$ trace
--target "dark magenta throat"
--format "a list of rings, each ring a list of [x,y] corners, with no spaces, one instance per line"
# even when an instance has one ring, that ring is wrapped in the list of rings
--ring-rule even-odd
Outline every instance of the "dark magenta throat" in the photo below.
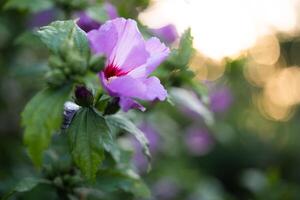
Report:
[[[118,76],[116,77],[126,75],[128,72],[123,71],[117,66],[113,64],[110,64],[106,66],[104,70],[104,74],[106,79],[109,79],[111,77]]]

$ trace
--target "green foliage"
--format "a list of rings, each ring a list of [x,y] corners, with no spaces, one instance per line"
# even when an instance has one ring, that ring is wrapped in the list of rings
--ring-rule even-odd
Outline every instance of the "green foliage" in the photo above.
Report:
[[[140,178],[138,174],[137,174],[132,170],[122,170],[112,169],[109,169],[105,170],[100,170],[97,176],[96,187],[106,192],[112,192],[120,190],[131,193],[138,197],[142,197],[146,198],[150,196],[150,192],[148,188],[145,184]]]
[[[59,86],[64,84],[66,80],[66,76],[62,71],[58,69],[53,69],[55,70],[52,70],[46,73],[45,77],[48,83],[53,86]]]
[[[42,155],[44,150],[48,148],[53,133],[59,129],[61,125],[63,113],[63,106],[64,102],[68,99],[71,90],[71,86],[66,86],[56,90],[49,88],[43,90],[36,95],[26,106],[22,114],[22,124],[25,128],[24,138],[24,142],[28,149],[29,154],[31,158],[36,166],[40,166],[42,162]]]
[[[54,22],[47,26],[42,27],[38,32],[38,34],[41,39],[51,52],[57,54],[61,53],[66,54],[70,49],[74,50],[78,52],[80,56],[87,57],[89,56],[89,47],[85,32],[79,28],[73,20],[70,20],[66,21],[58,21]]]
[[[68,13],[73,10],[75,9],[76,10],[84,8],[88,5],[88,1],[84,0],[55,0],[56,4]]]
[[[98,108],[96,109],[103,113],[107,107],[108,104],[110,100],[110,96],[109,96],[105,94],[100,94],[97,98],[95,102],[95,108]]]
[[[194,88],[193,82],[193,78],[195,75],[193,71],[189,69],[188,65],[194,53],[193,42],[193,38],[191,34],[191,29],[187,29],[183,34],[180,40],[180,43],[178,49],[173,49],[170,55],[168,60],[164,63],[164,67],[160,67],[156,72],[154,72],[161,80],[165,86],[173,86],[180,87],[183,85],[187,85]],[[205,93],[204,92],[201,88],[201,93]],[[196,89],[199,90],[199,88]]]
[[[81,108],[76,114],[70,126],[67,131],[69,138],[69,142],[72,156],[76,164],[81,170],[87,179],[94,180],[96,176],[96,172],[99,170],[100,165],[104,158],[104,148],[109,149],[112,142],[112,139],[110,135],[108,126],[106,124],[105,119],[92,108]]]
[[[16,193],[26,192],[30,191],[40,184],[49,184],[49,181],[48,181],[44,179],[32,177],[27,177],[29,178],[25,178],[18,183],[11,191],[4,196],[3,195],[2,200],[6,200],[10,197]]]
[[[210,111],[200,100],[193,92],[180,88],[172,88],[172,90],[170,90],[170,95],[173,101],[178,105],[182,107],[188,108],[190,110],[198,114],[200,118],[202,116],[207,125],[211,126],[214,122],[213,114]]]
[[[182,68],[186,67],[189,63],[190,60],[193,55],[194,51],[193,44],[193,38],[191,34],[191,30],[190,28],[185,31],[180,40],[179,48],[173,51],[171,56],[170,58],[171,62],[180,68]]]
[[[124,1],[116,0],[111,0],[111,1],[118,9],[119,15],[128,18],[133,18],[137,17],[138,13],[140,12],[148,6],[150,2],[150,0],[128,0]]]
[[[110,115],[106,117],[107,122],[110,128],[113,129],[118,129],[130,133],[138,140],[141,145],[143,149],[143,153],[144,153],[150,162],[151,158],[151,157],[149,149],[149,144],[148,140],[145,136],[143,132],[135,126],[135,124],[125,117],[124,117],[120,115],[116,114],[114,115]]]
[[[73,20],[67,21],[58,21],[54,22],[47,26],[41,28],[37,33],[42,41],[48,48],[52,54],[49,59],[49,65],[52,69],[46,74],[46,79],[49,85],[56,87],[62,85],[70,80],[79,82],[83,75],[85,75],[88,69],[88,65],[90,57],[90,52],[87,38],[85,32],[79,28]]]
[[[24,10],[32,12],[36,12],[47,9],[52,7],[53,3],[52,4],[52,0],[8,0],[5,5],[4,8],[7,9],[13,9]]]

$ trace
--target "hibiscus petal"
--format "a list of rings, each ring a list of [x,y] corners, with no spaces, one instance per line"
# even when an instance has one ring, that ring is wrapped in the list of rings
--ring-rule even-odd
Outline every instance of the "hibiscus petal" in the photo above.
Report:
[[[110,79],[106,86],[110,91],[121,96],[127,97],[138,98],[143,99],[147,91],[147,88],[143,81],[138,79],[135,79],[129,76],[122,76],[120,77],[115,77]]]
[[[178,37],[178,34],[176,28],[173,24],[169,24],[167,25],[157,29],[151,29],[151,32],[156,36],[162,40],[164,42],[168,44],[172,44]]]
[[[110,3],[106,2],[105,4],[104,2],[104,8],[110,19],[114,19],[118,17],[118,13],[116,7]]]
[[[166,96],[167,96],[167,92],[161,84],[159,79],[156,77],[152,77],[145,79],[136,79],[132,77],[128,76],[121,76],[123,77],[118,77],[114,78],[108,82],[106,86],[110,92],[119,96],[137,98],[144,100],[152,101],[156,99],[158,99],[162,101],[165,100]]]
[[[166,59],[170,52],[169,48],[164,45],[164,44],[160,42],[158,38],[152,37],[146,43],[146,49],[150,54],[150,56],[145,64],[131,71],[130,74],[133,77],[137,78],[146,77],[150,75],[157,67],[159,65]]]
[[[108,85],[108,81],[105,77],[104,73],[102,72],[101,72],[97,75],[99,75],[100,81],[102,85],[104,90],[108,92],[109,95],[115,97],[119,95],[115,93],[109,89]]]
[[[161,43],[159,39],[155,37],[151,37],[146,43],[146,48],[149,53],[150,53],[150,57],[147,61],[147,73],[149,74],[153,72],[156,68],[157,66],[161,64],[161,62],[165,60],[169,54],[170,52],[169,48],[164,45],[166,44]]]
[[[129,54],[128,54],[126,59],[121,67],[124,71],[130,71],[142,65],[146,62],[150,55],[146,50],[145,45],[144,43],[141,43],[134,47],[133,47]]]
[[[167,96],[167,92],[161,84],[160,81],[157,77],[150,77],[145,80],[144,83],[147,87],[147,93],[146,100],[152,100],[159,99],[161,101],[165,100]]]
[[[108,58],[111,54],[118,40],[118,33],[112,21],[109,21],[103,25],[97,30],[93,30],[87,33],[87,36],[92,50],[94,54],[104,54]]]
[[[140,66],[146,62],[149,56],[149,52],[146,49],[145,42],[141,34],[138,29],[136,21],[130,19],[126,20],[123,18],[119,18],[112,21],[118,33],[118,41],[115,48],[110,57],[110,62],[112,62],[119,67],[125,71],[129,71],[135,68]]]
[[[142,110],[145,109],[134,99],[139,99],[148,101],[161,100],[161,101],[165,100],[167,96],[167,92],[161,84],[158,78],[154,77],[147,78],[163,60],[167,57],[170,52],[169,48],[168,48],[156,38],[145,41],[138,29],[137,24],[134,20],[127,20],[123,18],[117,18],[117,19],[109,21],[97,30],[88,33],[88,38],[90,42],[92,50],[96,53],[106,55],[108,67],[112,67],[112,71],[108,68],[98,74],[104,89],[108,92],[110,96],[119,97],[120,101],[119,103],[123,110],[126,111],[131,108],[138,108]]]
[[[123,111],[126,112],[131,109],[138,109],[142,111],[145,111],[146,110],[145,107],[144,107],[136,101],[130,98],[126,97],[120,97],[120,101],[119,104]]]

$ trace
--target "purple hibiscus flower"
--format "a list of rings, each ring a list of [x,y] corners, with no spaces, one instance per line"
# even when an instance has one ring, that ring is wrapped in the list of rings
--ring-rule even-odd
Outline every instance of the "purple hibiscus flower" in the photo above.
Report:
[[[210,106],[212,111],[217,113],[221,113],[226,112],[231,105],[233,101],[232,93],[228,87],[222,86],[224,87],[220,87],[213,89],[209,96],[210,98]]]
[[[93,53],[99,55],[103,55],[107,58],[106,65],[103,71],[99,72],[99,77],[104,88],[111,96],[119,98],[119,104],[123,111],[127,111],[132,108],[139,108],[141,111],[146,109],[134,100],[137,99],[148,101],[160,100],[161,101],[165,100],[167,96],[167,92],[161,84],[159,79],[153,76],[149,77],[150,74],[155,70],[158,65],[166,59],[170,52],[170,50],[162,43],[157,38],[153,37],[145,41],[138,29],[137,24],[134,20],[121,18],[118,18],[107,22],[98,29],[90,31],[87,35]]]
[[[77,25],[83,30],[86,32],[88,32],[94,29],[98,29],[104,21],[102,23],[93,19],[89,16],[87,12],[83,11],[75,13],[77,14],[74,15],[80,19],[77,21]],[[109,19],[114,19],[118,17],[118,14],[116,9],[112,4],[108,3],[104,3],[103,7],[106,12]]]
[[[32,28],[44,26],[48,25],[48,24],[56,19],[58,14],[58,11],[52,8],[53,9],[49,9],[38,12],[30,16],[28,20],[27,25],[30,28]]]
[[[151,29],[151,32],[156,36],[162,40],[164,42],[169,45],[176,41],[177,37],[178,39],[178,34],[176,29],[174,25],[170,24],[167,25],[157,29]]]
[[[157,199],[162,199],[167,200],[176,199],[176,196],[179,194],[180,190],[179,186],[175,181],[170,178],[164,178],[155,183],[152,189],[154,194]]]
[[[204,129],[200,129],[195,127],[193,127],[188,130],[186,135],[185,136],[185,143],[187,148],[191,154],[198,156],[204,155],[210,151],[214,143],[212,136],[208,133],[208,131]]]

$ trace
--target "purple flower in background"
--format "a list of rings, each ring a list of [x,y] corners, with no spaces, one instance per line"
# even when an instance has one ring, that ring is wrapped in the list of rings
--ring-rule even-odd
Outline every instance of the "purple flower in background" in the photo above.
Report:
[[[85,11],[81,11],[81,12],[76,13],[76,17],[80,18],[79,19],[77,22],[77,24],[80,28],[86,32],[88,32],[94,29],[96,29],[100,27],[102,25],[99,22],[93,19],[89,16],[88,15]]]
[[[151,124],[147,123],[143,123],[139,128],[144,133],[147,138],[149,142],[149,146],[151,154],[154,155],[159,151],[160,145],[160,138],[159,134],[154,128]],[[141,172],[145,172],[147,169],[148,162],[143,153],[142,152],[142,148],[140,144],[136,139],[132,137],[132,140],[135,151],[135,154],[133,159],[134,163],[139,171]]]
[[[97,30],[90,31],[87,35],[93,53],[106,56],[107,60],[105,69],[99,73],[100,80],[105,90],[112,96],[120,99],[119,104],[123,111],[127,111],[132,108],[139,108],[141,111],[146,109],[134,100],[139,99],[149,101],[159,100],[161,101],[166,100],[167,92],[161,84],[159,79],[153,76],[149,77],[159,64],[165,60],[169,54],[170,50],[155,37],[145,41],[138,29],[137,24],[134,20],[121,18],[118,18],[107,22]]]
[[[213,112],[217,112],[221,113],[227,111],[227,110],[231,105],[233,101],[232,93],[228,87],[223,86],[218,88],[213,89],[209,96],[210,98],[210,103],[211,109]]]
[[[179,192],[179,188],[178,184],[176,184],[173,180],[166,178],[164,178],[157,182],[153,187],[153,192],[156,198],[159,199],[168,200],[175,199]]]
[[[164,42],[169,45],[173,43],[178,38],[178,34],[176,29],[174,25],[170,24],[168,25],[167,25],[157,29],[151,29],[151,32],[156,36],[162,40]]]
[[[193,127],[188,130],[185,136],[185,143],[187,148],[191,154],[198,156],[204,155],[210,151],[214,143],[212,136],[208,133],[208,131],[204,129],[200,129],[196,127]]]
[[[57,16],[57,10],[53,9],[48,9],[36,13],[30,16],[28,22],[27,21],[27,26],[31,28],[44,26],[49,24],[51,22],[55,20]]]
[[[104,9],[106,10],[107,14],[110,19],[114,19],[118,17],[118,13],[116,7],[113,5],[107,2],[105,3],[104,4]]]
[[[74,15],[80,19],[77,21],[77,25],[83,30],[86,32],[88,32],[94,29],[98,29],[104,21],[102,22],[97,21],[93,19],[89,16],[87,12],[83,11],[77,13]],[[118,14],[116,9],[112,4],[108,3],[104,3],[103,7],[106,12],[109,19],[114,19],[118,17]]]

